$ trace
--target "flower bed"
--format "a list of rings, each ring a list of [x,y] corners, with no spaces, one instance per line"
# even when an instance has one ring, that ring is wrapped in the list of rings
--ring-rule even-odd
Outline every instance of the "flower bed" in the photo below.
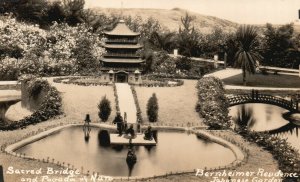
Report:
[[[160,77],[154,75],[150,75],[143,77],[142,83],[138,84],[139,86],[150,87],[171,87],[182,86],[184,83],[184,81],[182,80],[171,78],[166,78]]]
[[[108,86],[113,84],[110,82],[102,82],[99,77],[91,77],[89,76],[85,77],[79,76],[77,77],[73,76],[71,77],[63,77],[55,78],[52,80],[56,83],[73,84],[83,86],[92,86],[90,85],[97,86]]]
[[[0,126],[0,130],[14,130],[19,128],[23,128],[29,125],[34,124],[41,123],[39,122],[45,121],[58,115],[62,114],[62,100],[56,88],[51,86],[48,82],[48,81],[44,80],[41,83],[41,79],[38,79],[34,78],[30,80],[26,80],[24,81],[30,82],[30,87],[31,89],[35,88],[39,88],[39,86],[34,86],[37,85],[41,85],[44,87],[41,89],[47,89],[47,92],[40,106],[32,115],[25,117],[25,118],[15,122],[9,123],[2,123]]]
[[[229,104],[225,96],[225,91],[223,85],[223,83],[218,79],[214,77],[204,77],[198,81],[197,87],[198,91],[198,102],[196,106],[196,111],[199,112],[200,116],[204,118],[204,123],[209,126],[209,129],[229,129],[231,125],[231,123],[228,116],[228,108]]]
[[[287,139],[280,139],[280,138],[276,136],[272,136],[268,133],[267,132],[261,133],[257,132],[249,131],[246,129],[242,129],[237,132],[246,139],[251,142],[253,142],[264,148],[264,149],[269,151],[278,162],[279,166],[279,168],[283,173],[287,174],[296,173],[298,176],[300,173],[300,155],[298,151],[289,144],[286,140]],[[293,181],[298,179],[289,177],[285,177],[286,181],[287,180]]]
[[[113,88],[115,99],[116,107],[116,111],[119,112],[120,112],[119,101],[117,91],[116,86],[117,85],[113,84]]]
[[[131,86],[132,93],[134,98],[135,106],[136,104],[137,115],[138,121],[139,123],[143,123],[142,113],[138,100],[137,94],[135,89],[134,86],[131,85],[130,88]]]
[[[160,72],[158,73],[156,72],[148,76],[152,76],[158,78],[162,78],[177,79],[192,79],[196,80],[201,78],[201,76],[185,75],[181,73],[177,73],[171,74]]]

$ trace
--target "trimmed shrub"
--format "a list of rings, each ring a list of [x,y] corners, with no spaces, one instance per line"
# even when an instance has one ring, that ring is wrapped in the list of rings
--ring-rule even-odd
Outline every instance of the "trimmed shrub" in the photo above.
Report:
[[[229,129],[231,125],[230,119],[228,115],[229,111],[228,110],[229,104],[226,98],[224,89],[223,84],[220,79],[213,77],[204,77],[198,81],[197,87],[198,91],[198,99],[199,99],[196,107],[196,111],[199,112],[200,116],[204,118],[204,123],[209,126],[209,129]]]
[[[152,97],[150,97],[149,101],[148,99],[147,108],[147,115],[150,122],[156,122],[158,119],[158,109],[159,109],[158,105],[158,101],[155,93],[153,93]]]
[[[176,68],[180,70],[189,71],[192,67],[192,60],[188,57],[182,56],[184,57],[182,57],[178,59],[177,58],[175,62],[176,64]]]
[[[111,103],[106,97],[105,95],[103,98],[102,96],[102,98],[99,104],[98,103],[98,108],[99,110],[98,115],[101,120],[105,122],[106,121],[107,121],[110,115],[112,110],[111,107]]]

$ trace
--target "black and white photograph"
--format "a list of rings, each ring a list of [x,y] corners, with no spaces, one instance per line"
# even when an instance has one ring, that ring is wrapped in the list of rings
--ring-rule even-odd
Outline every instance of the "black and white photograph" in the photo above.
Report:
[[[300,8],[300,0],[74,0],[0,0],[0,182],[108,182],[113,181],[146,182],[300,182]]]

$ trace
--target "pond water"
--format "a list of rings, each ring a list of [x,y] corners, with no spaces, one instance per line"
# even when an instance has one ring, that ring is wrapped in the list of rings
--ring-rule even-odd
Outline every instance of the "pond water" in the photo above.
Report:
[[[269,131],[273,135],[279,136],[279,137],[287,140],[293,146],[300,151],[300,139],[299,132],[300,126],[294,124],[287,120],[283,118],[282,114],[289,112],[284,109],[277,106],[256,103],[254,104],[246,104],[230,107],[230,111],[229,113],[232,117],[235,122],[242,122],[247,123],[249,129],[256,131]]]
[[[18,153],[25,153],[26,155],[41,159],[49,157],[59,161],[72,164],[79,170],[82,166],[85,171],[89,170],[92,172],[97,172],[102,175],[117,176],[151,176],[159,174],[164,174],[168,172],[174,171],[192,170],[197,168],[212,167],[216,167],[226,165],[234,161],[235,157],[232,151],[216,143],[200,139],[194,134],[189,134],[182,132],[169,132],[157,131],[157,145],[151,147],[139,146],[135,146],[137,161],[133,168],[129,169],[126,162],[126,158],[128,150],[128,146],[111,147],[113,146],[105,147],[99,145],[98,135],[100,128],[92,128],[89,140],[85,141],[82,127],[69,127],[40,140],[25,146],[17,150]]]

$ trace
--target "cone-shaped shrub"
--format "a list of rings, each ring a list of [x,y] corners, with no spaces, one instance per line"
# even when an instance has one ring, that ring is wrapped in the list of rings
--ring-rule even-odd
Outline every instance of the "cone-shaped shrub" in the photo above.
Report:
[[[150,97],[149,101],[148,99],[147,108],[147,115],[150,122],[156,122],[158,119],[158,109],[159,109],[158,105],[158,101],[155,93],[153,93],[152,97]]]
[[[104,122],[107,121],[111,113],[111,104],[110,102],[106,97],[105,95],[104,98],[103,96],[99,104],[98,105],[99,112],[98,113],[99,118]]]

